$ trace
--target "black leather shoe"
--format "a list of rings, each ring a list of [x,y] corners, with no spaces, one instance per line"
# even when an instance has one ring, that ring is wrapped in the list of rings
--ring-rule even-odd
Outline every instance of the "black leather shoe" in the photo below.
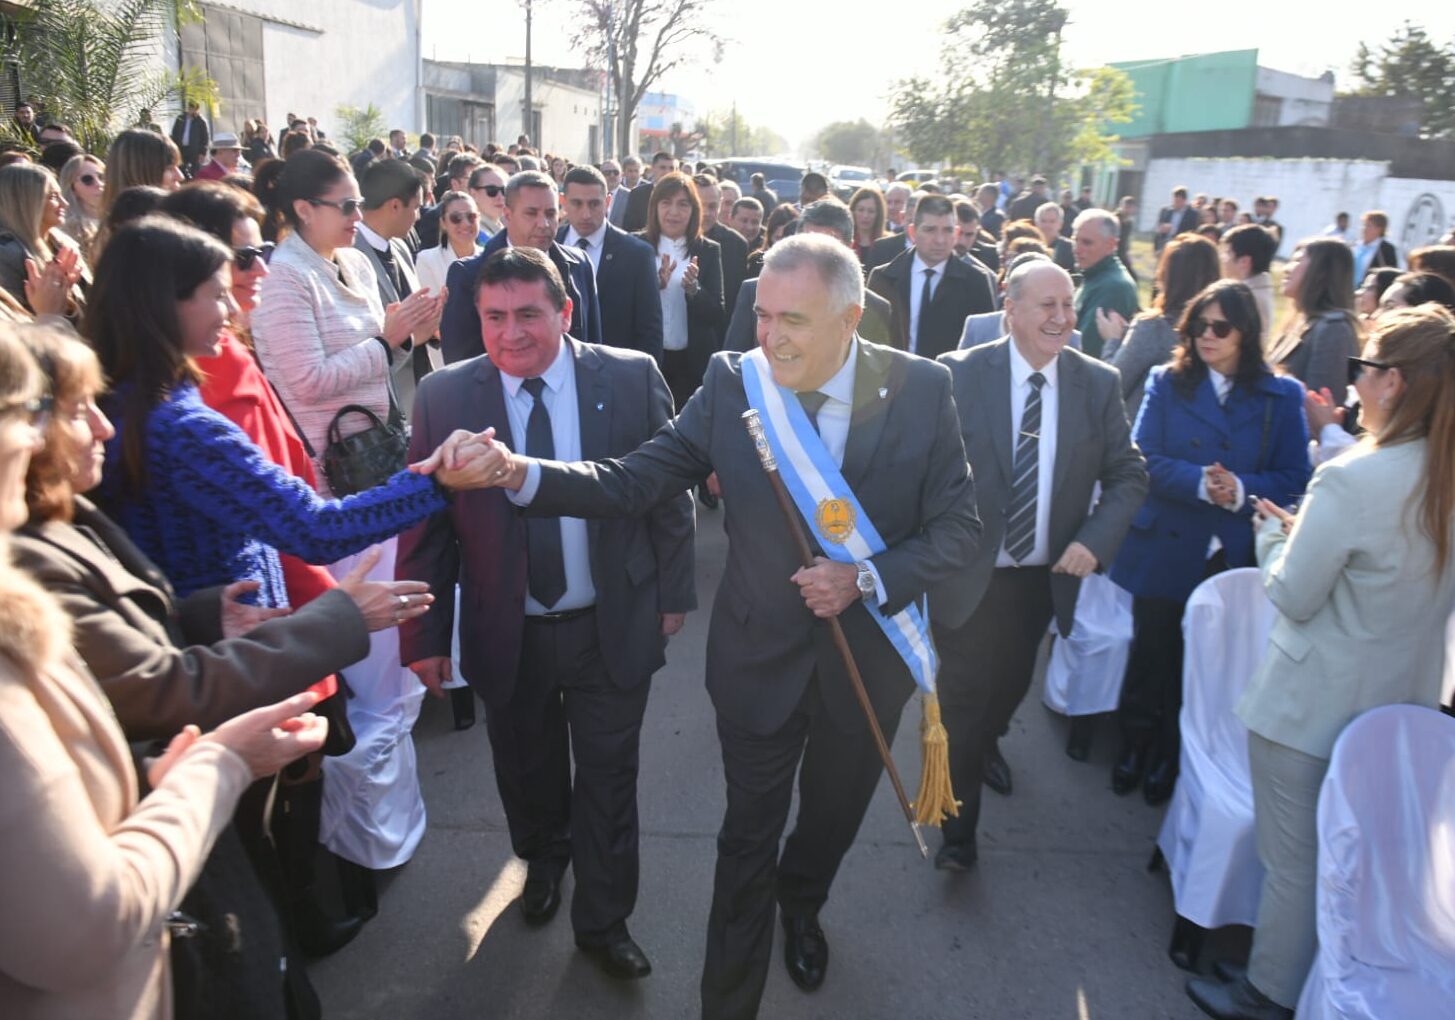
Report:
[[[1112,789],[1115,794],[1123,795],[1136,789],[1141,783],[1146,770],[1148,752],[1146,747],[1130,744],[1124,744],[1112,772]]]
[[[1193,978],[1187,982],[1186,991],[1194,1003],[1208,1015],[1218,1020],[1291,1020],[1294,1014],[1293,1010],[1274,1003],[1244,978],[1233,982],[1222,982],[1208,978]]]
[[[292,912],[293,931],[300,949],[308,956],[316,958],[328,956],[344,947],[358,935],[365,923],[363,917],[351,916],[337,920],[328,915],[311,895],[294,902]]]
[[[449,689],[454,721],[454,730],[459,731],[470,729],[476,722],[475,701],[472,689],[467,686]]]
[[[562,875],[561,866],[553,862],[530,862],[521,900],[521,908],[526,921],[532,924],[544,924],[554,916],[561,902],[560,886]]]
[[[978,851],[976,843],[952,843],[946,842],[936,854],[934,862],[935,869],[956,872],[967,872],[975,869],[978,859]]]
[[[374,870],[337,857],[338,867],[338,875],[340,890],[346,912],[364,922],[371,919],[379,912]]]
[[[576,938],[576,946],[591,958],[611,977],[623,980],[635,980],[650,975],[652,967],[644,952],[629,935],[623,935],[603,940]]]
[[[1076,716],[1071,718],[1069,732],[1065,750],[1067,755],[1074,760],[1085,763],[1088,759],[1094,735],[1095,725],[1094,716]]]
[[[795,917],[784,915],[782,921],[785,933],[784,959],[789,975],[796,985],[806,991],[813,991],[821,986],[825,977],[829,954],[826,938],[816,919]]]
[[[1248,969],[1248,962],[1231,959],[1223,959],[1214,962],[1213,971],[1217,978],[1225,983],[1240,981],[1246,977]]]
[[[1143,784],[1143,792],[1146,803],[1152,806],[1160,805],[1170,799],[1174,790],[1178,772],[1178,763],[1175,759],[1163,758],[1155,762],[1148,771]]]
[[[1169,960],[1180,969],[1194,973],[1197,968],[1197,963],[1207,934],[1207,930],[1183,917],[1177,916],[1168,949]]]
[[[985,786],[994,792],[1006,796],[1010,795],[1012,791],[1012,780],[1011,771],[1000,751],[997,743],[993,745],[986,758],[983,776],[983,782]]]

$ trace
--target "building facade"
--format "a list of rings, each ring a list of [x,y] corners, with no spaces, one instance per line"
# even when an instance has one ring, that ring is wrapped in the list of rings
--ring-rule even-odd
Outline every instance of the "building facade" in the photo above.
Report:
[[[525,72],[523,66],[507,64],[476,64],[425,60],[423,64],[425,128],[438,136],[460,135],[465,141],[481,147],[488,142],[513,143],[520,134],[528,135],[534,148],[578,162],[595,162],[601,159],[601,95],[591,72],[544,67],[532,68],[532,117],[529,126],[524,121]]]

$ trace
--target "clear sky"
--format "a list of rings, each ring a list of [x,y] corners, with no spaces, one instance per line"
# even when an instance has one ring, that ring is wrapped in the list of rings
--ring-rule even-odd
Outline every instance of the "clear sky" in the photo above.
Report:
[[[966,0],[912,0],[902,4],[856,0],[717,0],[721,31],[730,41],[719,65],[704,54],[688,71],[675,74],[663,87],[691,99],[698,114],[737,106],[750,123],[767,125],[797,145],[830,121],[862,117],[882,123],[892,82],[913,75],[932,75],[940,65],[941,25]],[[1342,84],[1359,41],[1384,41],[1407,16],[1441,39],[1455,39],[1455,5],[1427,3],[1386,7],[1359,0],[1062,0],[1072,16],[1064,37],[1068,59],[1083,66],[1230,49],[1259,48],[1262,65],[1313,76],[1332,69]],[[424,0],[423,41],[425,58],[494,62],[524,56],[524,7],[518,0]],[[535,0],[533,55],[538,62],[575,66],[581,61],[567,46],[573,0]]]

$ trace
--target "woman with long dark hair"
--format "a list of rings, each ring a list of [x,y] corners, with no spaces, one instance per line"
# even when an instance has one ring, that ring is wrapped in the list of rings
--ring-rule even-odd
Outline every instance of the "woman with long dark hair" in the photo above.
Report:
[[[1269,599],[1277,612],[1266,650],[1235,711],[1247,727],[1257,849],[1265,872],[1247,972],[1226,983],[1193,978],[1187,990],[1197,1005],[1217,1017],[1291,1016],[1315,956],[1319,794],[1338,735],[1352,720],[1372,708],[1397,702],[1438,708],[1447,653],[1446,624],[1455,608],[1455,377],[1455,315],[1428,304],[1382,315],[1359,356],[1348,363],[1368,432],[1355,448],[1320,466],[1296,515],[1269,498],[1258,502],[1257,553]]]
[[[1181,620],[1188,597],[1202,580],[1224,569],[1253,565],[1250,495],[1259,495],[1287,505],[1302,492],[1310,473],[1302,388],[1296,381],[1275,376],[1264,361],[1260,317],[1253,293],[1242,283],[1222,279],[1202,290],[1187,306],[1178,328],[1180,342],[1169,365],[1152,370],[1132,434],[1147,458],[1151,490],[1112,566],[1110,578],[1133,595],[1134,634],[1118,712],[1124,742],[1111,777],[1115,793],[1124,794],[1142,785],[1146,802],[1158,805],[1170,797],[1178,773],[1183,654]]]
[[[1344,403],[1347,385],[1345,366],[1348,357],[1357,356],[1361,340],[1361,328],[1355,309],[1353,257],[1348,246],[1336,238],[1324,237],[1300,242],[1284,269],[1282,292],[1294,302],[1295,314],[1268,351],[1268,361],[1278,369],[1300,380],[1313,393],[1328,388],[1339,406]]]
[[[887,207],[882,192],[876,187],[860,187],[851,197],[849,204],[854,224],[854,236],[853,247],[862,265],[866,260],[869,248],[877,241],[886,236],[885,223],[887,219]]]

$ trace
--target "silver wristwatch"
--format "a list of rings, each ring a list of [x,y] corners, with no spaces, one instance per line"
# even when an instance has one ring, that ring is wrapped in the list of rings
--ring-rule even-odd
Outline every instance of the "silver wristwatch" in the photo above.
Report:
[[[857,577],[856,582],[862,601],[871,602],[876,598],[876,587],[873,573],[870,569],[867,562],[860,562],[856,564],[857,570]]]

